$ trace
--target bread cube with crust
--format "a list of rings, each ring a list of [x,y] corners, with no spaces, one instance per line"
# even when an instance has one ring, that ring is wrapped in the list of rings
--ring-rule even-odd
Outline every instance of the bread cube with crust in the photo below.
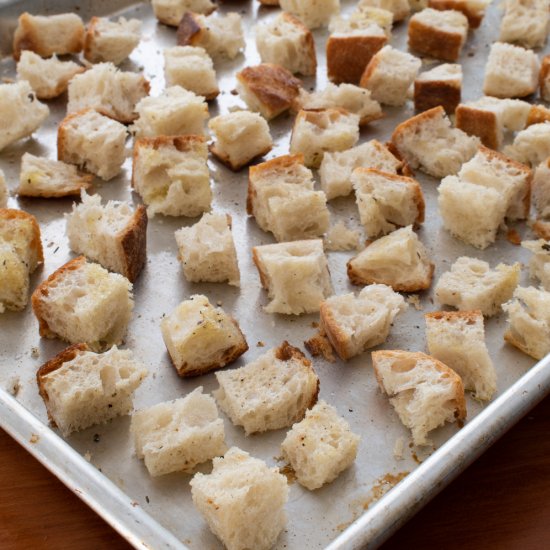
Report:
[[[532,166],[533,168],[547,160],[550,155],[550,122],[544,122],[542,123],[534,124],[517,133],[512,144],[507,146],[503,150],[504,154],[521,163]]]
[[[152,5],[156,18],[162,23],[169,26],[178,27],[182,19],[187,12],[192,12],[198,14],[203,14],[207,15],[213,12],[216,8],[216,4],[208,0],[152,0]]]
[[[441,11],[452,10],[460,12],[464,14],[468,20],[469,27],[473,29],[479,28],[483,19],[485,12],[492,0],[428,0],[428,7]]]
[[[308,29],[315,29],[319,27],[328,25],[332,16],[338,14],[340,10],[340,4],[339,0],[279,0],[279,4],[283,11],[287,12],[297,17]]]
[[[360,10],[371,7],[377,8],[389,11],[393,14],[393,21],[398,22],[404,20],[410,13],[410,6],[408,0],[360,0],[357,5],[357,9]]]
[[[6,183],[4,172],[0,169],[0,208],[6,208],[7,206],[9,195],[9,190]]]
[[[501,21],[500,30],[499,41],[517,44],[526,48],[539,48],[545,45],[550,28],[550,6],[547,0],[506,0],[504,3],[504,14]]]
[[[445,110],[448,115],[453,114],[461,100],[462,78],[462,69],[460,64],[451,64],[445,63],[434,68],[423,72],[416,77],[414,81],[414,102],[416,111],[425,111],[441,105]]]
[[[529,273],[531,278],[539,280],[542,286],[545,290],[550,291],[550,244],[544,239],[538,239],[540,240],[522,241],[521,246],[533,253],[529,261]]]

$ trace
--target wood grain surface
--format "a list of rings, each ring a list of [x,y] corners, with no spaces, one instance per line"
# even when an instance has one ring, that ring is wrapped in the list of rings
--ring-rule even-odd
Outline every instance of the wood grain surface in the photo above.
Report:
[[[502,550],[542,550],[550,547],[550,398],[547,398],[389,540],[381,550],[461,550],[465,549]],[[131,547],[104,522],[4,432],[0,430],[0,549],[5,550],[45,550],[56,549],[86,550],[91,549],[127,550]]]

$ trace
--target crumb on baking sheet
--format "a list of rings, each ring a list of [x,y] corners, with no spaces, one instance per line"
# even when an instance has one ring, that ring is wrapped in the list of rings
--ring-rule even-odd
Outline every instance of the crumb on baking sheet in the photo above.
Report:
[[[404,449],[405,441],[403,437],[399,437],[395,442],[393,450],[393,455],[396,460],[402,460],[403,458]]]
[[[258,341],[256,345],[258,347],[264,347],[265,345],[266,344],[262,341]]]
[[[512,244],[518,246],[521,244],[521,235],[514,229],[509,229],[506,236],[507,240]]]
[[[30,438],[29,441],[32,445],[33,444],[37,443],[40,439],[39,435],[32,433]]]
[[[31,350],[31,357],[35,359],[40,357],[40,351],[38,347],[32,347]]]
[[[296,474],[294,470],[290,464],[287,464],[281,468],[279,468],[279,472],[286,477],[287,481],[289,485],[293,484],[296,480]]]
[[[20,380],[19,376],[11,376],[7,381],[5,385],[5,388],[8,393],[15,397],[17,396],[20,390]]]
[[[313,357],[322,356],[326,360],[330,362],[335,362],[335,358],[332,347],[328,339],[327,337],[319,333],[303,343],[307,349]]]
[[[415,294],[410,294],[406,299],[408,303],[414,306],[414,307],[417,311],[421,311],[423,308],[420,302],[420,298],[419,295]]]

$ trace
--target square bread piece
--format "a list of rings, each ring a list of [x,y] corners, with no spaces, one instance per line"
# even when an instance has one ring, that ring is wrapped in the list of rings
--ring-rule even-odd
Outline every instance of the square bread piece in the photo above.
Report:
[[[460,12],[464,14],[468,20],[469,27],[473,29],[479,28],[483,19],[485,12],[492,0],[428,0],[428,7],[441,11],[452,10]]]
[[[60,55],[64,54],[79,53],[83,47],[85,28],[82,20],[78,15],[70,13],[48,16],[32,15],[26,12],[19,16],[17,28],[15,30],[13,41],[13,58],[18,61],[23,50],[30,50],[45,58],[56,54]]]
[[[323,192],[314,190],[313,172],[304,166],[303,154],[281,156],[259,164],[250,168],[247,201],[247,213],[255,217],[257,223],[263,230],[272,232],[278,242],[320,237],[328,230],[330,216],[326,203],[326,198]]]
[[[541,98],[545,101],[550,101],[550,55],[548,55],[543,57],[541,63],[541,67],[539,75],[539,82],[540,94]]]
[[[500,42],[494,42],[491,47],[485,68],[485,73],[483,85],[483,91],[486,95],[503,98],[525,97],[537,91],[540,65],[537,55],[533,51],[517,46]]]
[[[166,86],[171,86],[178,85],[208,100],[214,99],[219,93],[219,89],[212,59],[203,48],[191,46],[177,46],[164,49],[164,70]]]
[[[130,128],[137,138],[144,137],[169,136],[205,135],[205,123],[209,117],[208,106],[204,98],[179,86],[173,86],[166,88],[158,97],[146,97],[137,104],[136,109],[139,117]]]
[[[391,403],[403,424],[412,431],[414,444],[419,446],[432,444],[426,436],[429,432],[448,422],[458,421],[460,424],[466,417],[466,408],[463,384],[461,378],[451,369],[436,359],[421,352],[395,351],[386,350],[372,352],[372,359],[375,375],[382,392],[389,396]]]
[[[340,4],[339,0],[279,0],[279,4],[282,10],[296,16],[308,29],[315,29],[319,27],[328,25],[331,17],[338,14],[340,10]]]
[[[333,293],[327,259],[323,250],[323,241],[319,239],[314,239],[258,246],[252,248],[253,260],[258,270],[262,287],[267,290],[270,301],[264,308],[265,312],[299,315],[303,313],[309,313],[318,312],[322,301]]]
[[[393,15],[393,21],[398,22],[404,20],[410,13],[411,8],[408,0],[360,0],[357,4],[357,10],[361,10],[372,7],[390,11]]]
[[[84,56],[90,63],[110,62],[117,65],[123,62],[139,44],[141,36],[141,21],[137,19],[132,19],[128,20],[123,17],[119,17],[117,21],[112,21],[107,18],[99,17],[92,17],[88,25],[84,42]]]
[[[6,183],[4,172],[0,169],[0,208],[6,208],[7,206],[9,195],[9,190]]]
[[[319,171],[321,187],[329,200],[341,196],[348,196],[353,190],[351,179],[352,172],[359,167],[377,169],[387,173],[396,174],[403,166],[403,162],[390,152],[387,146],[374,139],[347,150],[339,152],[325,152]]]
[[[420,112],[428,110],[441,105],[445,110],[448,115],[454,114],[455,110],[460,102],[461,98],[462,80],[462,68],[460,64],[451,64],[445,63],[434,68],[423,72],[416,77],[414,81],[414,99],[415,109]]]
[[[247,548],[258,550],[270,550],[288,521],[284,507],[288,499],[289,490],[287,481],[277,467],[270,468],[262,461],[233,446],[222,458],[214,458],[212,472],[208,475],[197,473],[190,482],[192,499],[195,506],[207,522],[211,530],[222,542],[228,550],[240,550]]]
[[[408,306],[403,297],[386,285],[374,284],[366,287],[356,296],[352,293],[330,297],[321,303],[320,310],[320,332],[326,335],[334,349],[341,359],[345,361],[364,352],[368,349],[383,343],[387,338],[395,318],[400,313],[405,311]]]
[[[85,343],[94,351],[101,351],[122,343],[132,314],[133,306],[132,284],[120,274],[110,273],[98,264],[87,262],[84,256],[79,256],[60,267],[35,289],[32,295],[32,308],[39,322],[40,336],[46,338],[59,338],[70,343]]]
[[[469,136],[461,130],[452,127],[451,122],[445,114],[443,107],[439,106],[414,116],[398,125],[391,137],[392,143],[401,157],[413,168],[418,168],[430,175],[438,178],[457,173],[462,165],[475,155],[480,143],[479,137]]]
[[[133,394],[147,374],[145,367],[135,360],[131,350],[120,350],[115,346],[104,353],[94,353],[84,344],[75,344],[65,349],[41,367],[36,374],[40,394],[46,406],[50,422],[57,427],[65,437],[75,431],[79,431],[97,424],[103,424],[116,417],[130,414],[133,407]]]
[[[152,0],[152,5],[155,15],[160,22],[169,26],[178,27],[184,15],[188,12],[192,12],[196,14],[211,14],[216,8],[216,4],[208,0]]]
[[[547,0],[505,0],[504,5],[504,14],[501,21],[500,30],[499,41],[517,44],[526,48],[539,48],[545,45],[550,28],[550,21],[549,4]]]
[[[211,119],[208,126],[215,136],[215,140],[209,148],[213,155],[230,168],[235,171],[239,170],[256,158],[265,155],[271,150],[273,143],[267,122],[260,114],[247,111],[234,111]]]
[[[98,112],[122,123],[129,123],[135,120],[139,116],[136,110],[136,105],[149,94],[150,84],[142,75],[127,71],[121,71],[113,64],[108,62],[95,65],[84,73],[76,76],[70,82],[68,88],[68,98],[67,113],[74,113],[86,109],[94,109]]]
[[[441,311],[425,314],[427,343],[429,354],[451,368],[462,378],[464,389],[473,391],[475,399],[484,400],[490,400],[496,391],[497,374],[488,352],[486,344],[482,311],[477,310],[469,311],[451,312]]]
[[[352,432],[348,422],[338,415],[337,409],[320,400],[313,408],[307,411],[305,417],[301,422],[294,424],[292,428],[287,434],[281,446],[283,456],[290,464],[296,475],[297,481],[309,490],[317,489],[337,478],[339,474],[351,466],[356,459],[360,436]]]
[[[217,372],[216,377],[220,386],[213,394],[220,408],[230,418],[234,425],[243,426],[246,435],[288,427],[304,418],[305,412],[316,403],[319,391],[319,380],[310,362],[301,351],[285,341],[277,348],[273,348],[241,368]]]
[[[353,147],[359,139],[359,116],[338,108],[332,108],[316,111],[299,110],[293,125],[289,149],[291,153],[302,153],[304,157],[305,166],[319,168],[325,152],[342,151]]]
[[[135,281],[146,263],[146,237],[148,220],[145,208],[142,204],[133,209],[127,202],[109,200],[105,205],[101,205],[101,196],[97,194],[90,196],[83,190],[80,203],[73,203],[72,213],[65,214],[66,224],[66,234],[68,238],[70,249],[77,254],[82,254],[91,260],[97,262],[107,269],[123,275],[131,282]]]
[[[550,218],[550,157],[538,165],[534,172],[534,175],[532,183],[532,200],[538,218]]]
[[[317,64],[314,39],[311,31],[290,13],[283,12],[268,23],[256,25],[256,46],[261,58],[262,63],[272,63],[282,66],[294,74],[298,73],[307,76],[315,76]]]
[[[250,110],[258,112],[268,121],[290,109],[299,92],[301,85],[301,81],[293,76],[291,72],[279,65],[268,63],[264,63],[256,66],[246,67],[236,74],[237,83],[236,88],[241,98]]]
[[[139,193],[147,207],[148,215],[152,217],[158,213],[165,215],[195,217],[210,209],[212,198],[209,172],[207,164],[208,152],[206,139],[199,135],[186,135],[182,136],[164,136],[138,139],[134,145],[132,172],[132,187]]]
[[[67,115],[60,123],[58,127],[57,142],[58,160],[70,164],[74,164],[106,181],[115,177],[121,172],[126,156],[125,144],[127,135],[126,126],[92,109],[88,109]]]
[[[536,279],[540,281],[541,285],[546,291],[550,291],[550,243],[543,239],[538,240],[524,241],[520,245],[533,253],[529,261],[529,274],[532,279]]]
[[[16,66],[18,80],[24,80],[28,82],[36,94],[39,99],[51,99],[57,97],[67,90],[70,80],[76,75],[85,71],[84,67],[71,61],[61,61],[55,55],[48,59],[44,59],[30,50],[24,50]]]
[[[182,398],[162,403],[134,412],[131,419],[130,431],[133,435],[137,459],[143,459],[149,474],[155,477],[178,471],[187,473],[191,473],[197,465],[222,455],[226,450],[223,420],[219,416],[215,401],[209,394],[203,394],[203,388],[200,386]]]
[[[360,86],[370,90],[372,98],[385,105],[398,106],[404,105],[408,98],[408,92],[422,64],[420,59],[408,53],[399,51],[391,46],[385,46],[372,57],[360,79]]]
[[[2,125],[0,128],[0,152],[9,145],[23,138],[28,137],[39,128],[49,115],[49,107],[36,99],[36,95],[27,81],[21,81],[11,84],[0,84],[0,113],[2,120]]]
[[[426,56],[453,62],[458,60],[463,46],[466,40],[469,26],[467,17],[463,13],[453,10],[438,11],[429,7],[412,16],[409,22],[408,33],[408,44],[409,48]]]
[[[550,351],[550,292],[532,287],[524,287],[518,286],[514,292],[513,299],[503,305],[502,309],[508,314],[508,328],[504,335],[506,341],[537,360],[543,359]]]
[[[347,262],[347,273],[352,284],[359,285],[366,285],[377,283],[388,285],[396,291],[407,292],[414,292],[430,288],[434,269],[434,264],[430,262],[427,251],[412,228],[412,225],[397,230],[367,245],[365,249]]]
[[[480,310],[484,316],[490,317],[500,312],[500,306],[511,298],[514,291],[519,282],[521,268],[519,263],[508,265],[500,263],[492,270],[487,262],[477,259],[463,256],[457,259],[452,265],[449,271],[442,274],[435,287],[435,295],[438,301],[442,304],[454,307],[461,311]]]
[[[512,144],[507,146],[503,150],[504,154],[521,163],[532,166],[534,168],[541,163],[545,162],[550,156],[550,122],[545,122],[534,124],[517,133]]]
[[[207,213],[202,216],[199,222],[189,227],[184,227],[175,232],[175,237],[179,252],[179,258],[182,263],[185,277],[190,282],[227,282],[231,285],[240,286],[240,276],[234,240],[231,228],[232,220],[230,215],[219,213]]]
[[[80,195],[81,191],[89,188],[94,178],[92,175],[80,173],[74,165],[25,153],[22,158],[19,182],[17,193],[21,196],[30,197],[53,198]]]
[[[365,230],[365,236],[370,239],[387,234],[399,227],[414,225],[419,226],[424,220],[425,205],[422,190],[419,183],[414,179],[368,168],[357,168],[352,173],[351,180],[355,193],[361,223]]]
[[[201,375],[214,369],[221,368],[235,361],[249,349],[245,338],[238,325],[237,321],[220,308],[215,308],[204,295],[193,295],[188,300],[181,302],[174,311],[162,320],[161,327],[163,338],[173,364],[179,375],[183,377]]]

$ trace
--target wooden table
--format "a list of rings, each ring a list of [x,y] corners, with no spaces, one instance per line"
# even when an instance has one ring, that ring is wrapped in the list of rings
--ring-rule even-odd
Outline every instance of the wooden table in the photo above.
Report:
[[[383,546],[383,550],[448,550],[461,549],[506,550],[510,549],[539,550],[550,548],[550,398],[547,398]],[[129,550],[128,544],[74,495],[0,429],[0,546],[2,550],[90,549]]]

